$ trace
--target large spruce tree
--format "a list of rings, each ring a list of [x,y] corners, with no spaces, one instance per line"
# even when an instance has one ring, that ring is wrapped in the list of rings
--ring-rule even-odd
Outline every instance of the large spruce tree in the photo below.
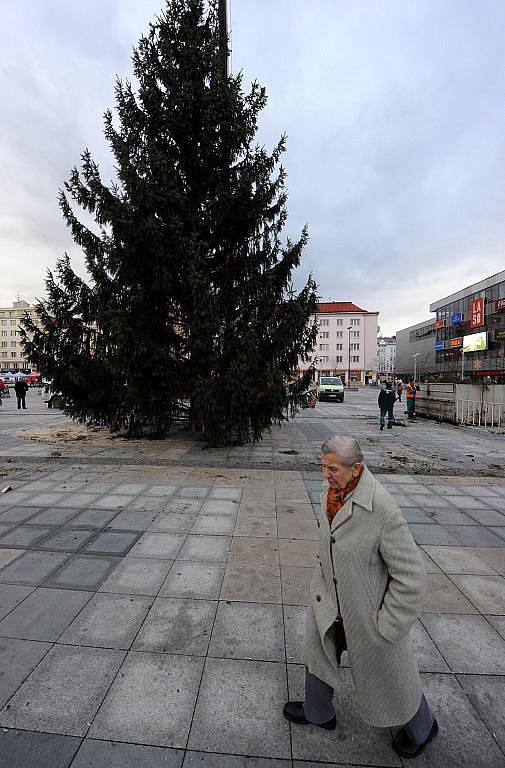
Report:
[[[41,329],[26,320],[24,345],[31,360],[65,396],[67,414],[82,422],[104,424],[115,430],[127,428],[130,434],[164,434],[186,408],[192,429],[201,429],[211,444],[259,439],[265,429],[294,414],[302,404],[311,371],[299,381],[295,378],[299,357],[306,359],[315,343],[316,286],[311,276],[298,294],[290,284],[308,236],[305,230],[295,242],[281,240],[287,217],[285,175],[279,160],[285,148],[284,136],[271,153],[254,143],[259,113],[266,104],[265,90],[256,83],[244,94],[241,75],[226,75],[218,0],[167,0],[165,9],[133,53],[135,83],[116,81],[116,119],[109,110],[105,116],[105,134],[115,159],[117,180],[106,186],[88,149],[83,154],[80,169],[74,168],[60,195],[60,205],[75,242],[83,249],[89,279],[77,277],[66,255],[47,276],[47,298],[37,305]],[[76,217],[76,206],[91,214],[96,226],[86,226]]]

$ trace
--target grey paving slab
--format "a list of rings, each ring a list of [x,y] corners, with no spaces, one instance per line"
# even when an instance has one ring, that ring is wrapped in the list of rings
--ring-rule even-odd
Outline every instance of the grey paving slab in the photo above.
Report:
[[[119,510],[124,508],[134,500],[134,496],[122,495],[116,495],[112,493],[103,496],[94,502],[94,507],[98,509],[102,509]]]
[[[84,736],[93,717],[117,672],[124,657],[124,652],[119,651],[91,648],[78,648],[70,646],[54,646],[36,668],[11,699],[8,710],[5,706],[0,713],[0,725],[4,727],[43,731],[49,733],[59,733],[63,735]]]
[[[90,554],[107,554],[121,556],[127,553],[138,539],[141,534],[140,532],[114,532],[107,531],[99,533],[89,544],[87,544],[82,551]]]
[[[180,514],[186,514],[195,515],[199,513],[203,505],[203,499],[189,499],[177,498],[170,501],[165,507],[165,511]]]
[[[226,754],[215,754],[187,751],[184,762],[184,768],[291,768],[291,760],[284,760],[265,758],[246,757]]]
[[[42,507],[51,506],[64,497],[62,493],[44,492],[34,495],[30,495],[25,501],[26,506],[33,506]]]
[[[241,537],[235,536],[233,539],[230,554],[230,562],[236,562],[274,564],[279,564],[279,543],[277,539],[273,539],[252,537]]]
[[[285,661],[283,614],[281,605],[244,602],[221,602],[218,608],[208,652],[209,656],[238,659],[273,661]]]
[[[239,514],[234,533],[237,536],[252,537],[259,537],[276,538],[277,534],[277,520],[261,517],[254,517],[250,516],[242,517]]]
[[[210,486],[184,486],[179,489],[178,494],[178,498],[188,499],[202,499],[206,498],[210,491]]]
[[[426,579],[426,587],[421,611],[429,613],[466,614],[476,614],[478,611],[474,604],[458,589],[448,576],[442,573],[428,573]]]
[[[451,508],[438,509],[432,508],[427,508],[426,511],[428,517],[431,522],[436,522],[445,525],[476,525],[476,520],[469,516],[469,512],[463,512],[462,510]]]
[[[175,494],[178,490],[179,486],[175,485],[165,484],[156,484],[148,487],[145,492],[145,495],[150,496],[158,497],[169,498]]]
[[[92,591],[96,591],[110,574],[119,562],[117,558],[106,556],[84,555],[75,555],[59,570],[55,573],[45,582],[45,586],[63,589],[79,589]]]
[[[490,508],[485,509],[471,509],[467,510],[466,514],[481,525],[488,526],[505,526],[505,516],[498,511]]]
[[[281,703],[287,699],[285,664],[280,663],[207,658],[188,743],[189,750],[248,755],[273,758],[291,758],[288,722],[283,717]]]
[[[452,545],[457,546],[461,541],[447,529],[438,524],[423,524],[409,523],[409,528],[416,542],[421,545]]]
[[[241,496],[243,491],[242,487],[215,486],[210,492],[208,496],[209,500],[217,499],[221,500],[240,501]]]
[[[208,499],[201,508],[201,513],[207,515],[227,515],[234,516],[238,513],[239,507],[238,502],[228,500],[216,499]]]
[[[189,535],[179,553],[178,559],[183,560],[209,562],[227,562],[231,540],[230,536],[219,536]]]
[[[4,568],[8,564],[17,558],[27,550],[21,549],[0,549],[0,569]]]
[[[194,523],[191,529],[191,534],[218,535],[232,535],[235,527],[235,517],[231,515],[211,515],[201,513]]]
[[[464,546],[479,547],[499,547],[504,543],[499,537],[489,529],[482,526],[445,526],[453,537],[457,539],[460,544]]]
[[[8,639],[0,637],[0,708],[5,705],[21,684],[29,675],[51,647],[51,643],[29,641],[20,639]]]
[[[310,584],[314,574],[314,569],[312,568],[285,566],[281,566],[282,597],[284,602],[295,605],[308,605],[310,600]]]
[[[464,509],[486,509],[487,507],[486,503],[472,495],[461,495],[457,496],[452,494],[448,499],[451,504],[459,508]]]
[[[61,498],[55,505],[57,507],[71,507],[78,508],[91,507],[100,498],[100,494],[94,493],[93,494],[87,493],[70,493]]]
[[[4,584],[0,589],[0,620],[3,618],[33,592],[33,587],[12,585]]]
[[[181,514],[171,512],[169,513],[160,513],[148,528],[149,532],[182,533],[187,534],[191,530],[197,515]]]
[[[89,735],[96,738],[158,746],[185,748],[201,676],[204,658],[191,656],[130,652],[123,665],[120,676],[116,678],[101,707],[91,727]]]
[[[438,736],[415,761],[415,765],[424,768],[498,768],[504,765],[504,756],[456,679],[451,675],[430,674],[424,673],[421,677],[424,693],[439,723],[440,728]]]
[[[92,596],[91,593],[80,591],[61,590],[38,588],[0,622],[0,636],[45,641],[56,641],[61,634]]]
[[[433,546],[425,545],[424,548],[429,557],[447,574],[495,574],[495,570],[490,566],[473,551],[466,547],[438,546]]]
[[[185,751],[168,748],[108,742],[86,739],[82,744],[71,768],[181,768]]]
[[[122,595],[101,593],[94,596],[61,636],[59,642],[64,644],[123,649],[129,649],[151,605],[152,599],[144,596]]]
[[[215,600],[219,598],[225,567],[224,563],[187,562],[178,560],[174,565],[165,580],[159,594],[163,597],[182,597],[200,599]]]
[[[136,496],[145,492],[147,485],[146,483],[136,483],[126,482],[122,483],[114,488],[111,493],[114,495]]]
[[[82,527],[100,529],[109,524],[116,515],[118,513],[113,510],[91,509],[86,509],[72,519],[72,526],[77,527]]]
[[[14,524],[10,523],[3,523],[5,524],[0,524],[0,538],[14,527]]]
[[[80,738],[7,729],[0,729],[0,768],[65,768],[69,768],[81,742]]]
[[[415,507],[402,507],[401,510],[404,517],[408,523],[412,523],[427,524],[433,523],[433,515],[428,512],[427,510]]]
[[[342,682],[335,698],[335,705],[337,716],[337,731],[325,731],[315,726],[302,726],[292,725],[292,738],[293,758],[299,760],[314,760],[320,762],[333,762],[337,756],[340,763],[345,763],[380,766],[401,766],[401,762],[392,749],[389,729],[372,727],[364,722],[358,714],[350,670],[343,669],[341,673]],[[289,700],[304,700],[304,670],[302,666],[288,665]],[[277,706],[282,710],[282,702],[277,702]]]
[[[182,598],[164,598],[158,597],[149,612],[133,646],[134,650],[187,655],[204,656],[207,652],[217,605],[216,601],[197,600]]]
[[[70,557],[69,553],[28,551],[4,567],[0,572],[0,583],[17,584],[21,584],[31,586],[38,586],[46,579]]]
[[[17,505],[0,512],[0,520],[1,524],[10,522],[15,523],[21,523],[32,518],[41,511],[40,507],[17,506]],[[0,510],[2,510],[1,506]]]
[[[140,531],[144,531],[148,529],[158,514],[157,510],[146,511],[126,509],[121,512],[108,524],[107,529],[114,529]]]
[[[172,560],[176,558],[186,538],[185,534],[163,533],[154,533],[146,532],[142,536],[131,550],[130,555],[134,557]]]
[[[151,596],[156,596],[172,565],[173,561],[169,560],[142,559],[130,557],[124,557],[100,588],[100,592],[135,594]]]
[[[466,692],[474,706],[490,731],[495,737],[501,748],[505,749],[505,676],[456,675],[457,679]]]
[[[473,551],[477,556],[481,560],[485,563],[497,573],[501,575],[505,575],[505,542],[504,546],[499,548],[475,548]]]
[[[286,658],[288,663],[296,663],[300,664],[304,662],[303,645],[306,621],[306,606],[291,605],[283,604],[286,648]]]
[[[66,523],[79,513],[80,510],[76,508],[61,509],[57,508],[51,508],[42,510],[29,520],[30,525],[35,524],[39,525],[60,526]]]
[[[453,672],[483,674],[505,674],[505,641],[482,616],[469,616],[425,614],[420,617],[422,623]]]
[[[0,540],[0,547],[13,548],[22,548],[27,549],[50,534],[54,529],[50,527],[36,526],[20,525],[12,531],[4,535]]]
[[[221,592],[221,599],[253,602],[272,603],[282,603],[281,590],[280,567],[276,565],[267,565],[235,562],[227,564]]]
[[[500,615],[505,615],[505,581],[503,577],[498,575],[452,575],[451,579],[476,607],[482,613]]]
[[[92,531],[81,529],[76,529],[69,527],[63,527],[53,534],[45,538],[41,543],[37,544],[37,549],[42,550],[57,551],[74,552],[80,549],[96,535],[96,531]]]
[[[493,527],[489,527],[489,531],[496,537],[500,540],[500,544],[496,544],[493,546],[503,546],[505,541],[505,529],[502,527],[491,526]],[[483,545],[478,545],[481,546]]]
[[[490,615],[485,617],[489,622],[505,640],[505,616],[496,616]]]
[[[411,637],[419,670],[422,672],[430,672],[449,673],[450,669],[437,647],[422,624],[418,619],[411,630]]]
[[[15,490],[5,494],[0,494],[0,508],[12,507],[20,505],[25,504],[32,494],[27,492],[19,492]]]
[[[134,499],[134,501],[130,503],[125,511],[130,512],[138,511],[141,512],[158,512],[164,508],[166,501],[164,498],[150,497],[143,495]]]

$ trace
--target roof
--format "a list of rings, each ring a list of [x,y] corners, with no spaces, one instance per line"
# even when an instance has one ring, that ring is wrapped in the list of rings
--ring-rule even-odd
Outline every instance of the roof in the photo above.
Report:
[[[316,304],[318,313],[368,313],[367,311],[348,301],[341,302],[325,302]],[[379,313],[370,313],[374,315]]]
[[[434,302],[430,304],[430,311],[434,312],[440,308],[464,298],[480,292],[501,282],[505,281],[505,271],[502,271],[458,291]]]

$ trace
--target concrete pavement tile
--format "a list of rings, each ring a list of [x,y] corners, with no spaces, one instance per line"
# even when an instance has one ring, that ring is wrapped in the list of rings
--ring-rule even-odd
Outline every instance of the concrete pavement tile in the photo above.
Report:
[[[238,502],[229,500],[215,499],[208,499],[203,505],[201,509],[201,514],[212,515],[229,515],[233,517],[237,515],[239,508]]]
[[[443,525],[475,525],[475,520],[469,516],[469,512],[464,512],[461,510],[452,508],[440,509],[431,508],[426,510],[426,513],[430,522],[439,523]]]
[[[235,527],[235,517],[231,515],[216,515],[204,514],[203,510],[194,523],[191,529],[191,534],[226,535],[232,535]]]
[[[81,742],[79,738],[32,732],[1,729],[0,734],[0,768],[27,768],[32,765],[38,768],[69,768]]]
[[[33,670],[51,647],[50,643],[39,642],[17,639],[7,639],[0,637],[0,677],[1,681],[0,692],[0,708],[4,706],[22,683]],[[2,754],[0,749],[0,760]]]
[[[489,527],[489,531],[499,540],[499,543],[495,544],[496,547],[503,546],[503,542],[505,541],[505,528],[501,527]]]
[[[91,539],[96,535],[96,531],[92,531],[80,529],[74,529],[70,527],[63,527],[53,534],[44,539],[45,540],[36,546],[40,550],[74,552],[78,550]]]
[[[501,636],[505,639],[505,616],[497,616],[489,615],[485,617]]]
[[[422,672],[436,672],[445,673],[450,672],[450,669],[419,619],[415,623],[411,631],[411,637],[419,670]]]
[[[118,558],[107,556],[83,555],[75,555],[45,582],[44,586],[65,589],[79,589],[92,591],[96,591],[110,574],[119,562]],[[45,557],[54,553],[45,553]]]
[[[438,722],[440,729],[438,736],[415,761],[416,767],[427,768],[500,768],[503,764],[503,754],[499,748],[457,681],[452,675],[434,674],[425,673],[420,676],[424,692]]]
[[[306,619],[306,607],[297,605],[288,605],[284,604],[284,619],[286,646],[286,657],[288,663],[302,664],[304,662],[303,653],[303,643],[305,631]]]
[[[0,523],[21,523],[33,518],[36,514],[41,512],[41,507],[35,507],[13,506],[13,507],[0,513]]]
[[[425,545],[424,548],[429,557],[436,562],[444,572],[448,574],[494,574],[494,570],[475,554],[475,552],[466,547],[438,546],[433,546]]]
[[[417,544],[424,545],[452,545],[456,546],[461,542],[447,529],[438,524],[409,524],[409,528]]]
[[[279,564],[279,546],[278,541],[265,538],[249,537],[242,537],[234,536],[232,543],[230,555],[230,562],[260,563],[267,564]]]
[[[72,519],[72,527],[80,527],[100,529],[107,525],[116,516],[117,512],[113,511],[97,509],[86,509]]]
[[[207,658],[188,743],[188,749],[222,753],[233,753],[274,758],[290,758],[289,726],[283,716],[281,703],[287,699],[285,664],[280,663]]]
[[[121,556],[126,554],[136,542],[141,534],[140,532],[117,532],[106,531],[98,534],[90,543],[85,546],[83,551],[90,554],[107,554]]]
[[[276,565],[252,564],[235,562],[227,564],[221,593],[221,600],[232,600],[269,603],[282,603],[281,593],[280,567]]]
[[[177,496],[181,498],[186,499],[205,499],[211,490],[210,486],[184,486],[179,489]]]
[[[208,654],[219,658],[252,659],[267,661],[285,661],[283,615],[281,605],[244,602],[220,602],[218,609],[211,638]]]
[[[158,512],[163,509],[166,503],[166,499],[161,497],[149,497],[145,495],[135,498],[133,502],[129,504],[126,511],[130,512],[134,511],[145,512]]]
[[[424,549],[418,546],[418,550],[422,557],[425,567],[426,573],[440,573],[442,572],[438,565],[436,565],[432,559],[428,556]]]
[[[94,596],[61,636],[59,642],[64,644],[123,649],[129,649],[151,605],[152,600],[148,597],[99,593]]]
[[[247,757],[225,754],[213,754],[202,752],[197,752],[187,751],[184,763],[184,768],[291,768],[291,760],[280,760],[276,759]]]
[[[239,502],[241,498],[243,490],[241,487],[214,486],[210,492],[208,497],[210,501],[211,500],[215,499],[232,501]]]
[[[279,541],[279,554],[281,566],[290,566],[313,567],[317,564],[317,554],[319,550],[319,541],[292,539],[283,539]]]
[[[341,684],[335,696],[335,706],[337,718],[337,731],[326,731],[316,726],[291,726],[293,755],[294,760],[315,760],[319,762],[333,762],[337,756],[341,764],[345,763],[381,766],[401,766],[401,762],[392,749],[389,729],[372,727],[360,719],[356,706],[354,690],[350,670],[341,669]],[[304,700],[304,670],[302,666],[288,665],[289,700]],[[282,711],[282,701],[276,701],[278,708]]]
[[[316,520],[312,512],[310,519],[308,516],[304,519],[293,519],[294,515],[290,520],[283,516],[278,518],[278,533],[279,539],[290,539],[315,540],[319,540],[319,531]]]
[[[12,585],[4,584],[0,590],[0,620],[4,618],[11,611],[33,592],[33,588],[31,587]]]
[[[180,748],[185,748],[201,676],[204,658],[191,656],[129,652],[120,675],[116,678],[91,727],[89,735],[96,738]]]
[[[1,569],[8,564],[17,558],[27,550],[21,549],[0,549],[0,569]]]
[[[102,497],[96,501],[93,506],[98,509],[104,509],[119,510],[124,508],[134,500],[135,496],[121,495],[115,495],[112,493]]]
[[[203,506],[203,500],[193,499],[173,499],[165,506],[165,512],[172,512],[178,514],[198,515]]]
[[[426,524],[433,523],[433,515],[429,514],[427,510],[415,507],[402,507],[401,511],[404,517],[408,523],[417,523]]]
[[[56,641],[62,633],[91,597],[91,593],[80,591],[61,590],[38,588],[0,622],[0,636],[42,641]]]
[[[100,495],[95,493],[70,493],[72,494],[67,494],[58,501],[54,506],[64,508],[70,507],[71,508],[81,508],[92,507],[97,500],[100,499]]]
[[[447,575],[442,573],[438,574],[427,574],[426,587],[423,603],[421,610],[422,613],[439,613],[474,614],[479,613],[474,606],[454,585]]]
[[[467,596],[480,612],[493,615],[505,615],[505,582],[504,578],[498,575],[452,575],[451,578],[458,588]]]
[[[461,509],[469,510],[474,509],[487,509],[487,504],[475,497],[470,495],[464,496],[462,495],[458,496],[452,495],[454,496],[448,497],[448,501],[453,505]]]
[[[310,584],[314,574],[315,569],[302,567],[290,566],[281,566],[282,596],[284,603],[292,605],[300,605],[307,606],[310,601]]]
[[[216,601],[196,600],[184,598],[163,598],[159,597],[155,601],[144,622],[133,647],[137,651],[145,651],[176,654],[204,656],[207,652],[217,605]]]
[[[29,585],[34,587],[39,585],[46,579],[70,557],[70,553],[41,552],[35,551],[27,551],[0,570],[0,583]]]
[[[210,562],[227,562],[231,540],[230,536],[219,536],[189,535],[186,540],[176,559],[180,560]]]
[[[167,499],[174,495],[179,489],[179,486],[175,485],[163,484],[157,484],[150,486],[146,489],[145,494],[146,496],[161,497]]]
[[[65,496],[61,493],[45,492],[47,493],[41,493],[34,495],[29,494],[29,499],[25,497],[24,501],[25,505],[30,506],[42,507],[51,506],[55,504]],[[22,495],[27,496],[27,493]],[[9,497],[12,499],[12,496]]]
[[[189,533],[196,519],[196,515],[181,514],[173,513],[160,513],[148,528],[149,532],[182,533]]]
[[[242,499],[239,509],[239,516],[242,517],[250,516],[257,517],[276,518],[276,510],[274,501],[268,502],[254,501],[246,502]]]
[[[275,519],[248,516],[242,518],[239,514],[235,529],[235,536],[268,538],[269,537],[273,539],[277,537],[277,523]]]
[[[141,494],[145,492],[147,486],[146,483],[133,483],[125,482],[117,486],[111,491],[112,495],[117,495],[136,496]]]
[[[172,565],[173,560],[140,559],[129,556],[123,559],[100,588],[99,592],[133,594],[152,596],[156,596]]]
[[[53,531],[54,529],[50,527],[36,526],[20,525],[9,533],[3,536],[0,540],[0,547],[11,548],[9,549],[17,548],[28,549]]]
[[[184,751],[160,747],[147,746],[114,742],[108,742],[86,739],[82,744],[71,768],[181,768],[184,755]]]
[[[73,517],[77,515],[80,510],[76,508],[63,509],[57,508],[48,508],[50,509],[42,510],[29,520],[28,524],[61,526],[70,521]]]
[[[111,522],[107,527],[107,530],[112,530],[117,529],[126,531],[130,530],[137,531],[146,531],[158,515],[158,511],[149,511],[131,510],[130,508],[119,513]]]
[[[420,617],[422,623],[453,672],[476,674],[505,674],[505,641],[489,624],[482,616],[455,615],[451,616],[439,614],[425,614]]]
[[[16,507],[22,504],[26,504],[27,500],[32,497],[32,492],[23,492],[14,490],[4,494],[0,494],[0,508],[12,507]],[[31,501],[29,506],[32,506]]]
[[[456,538],[461,545],[473,547],[500,547],[503,541],[489,529],[482,526],[446,526],[447,530]],[[505,533],[505,529],[502,529]]]
[[[186,538],[185,534],[161,533],[155,533],[145,532],[129,553],[132,557],[162,559],[171,560],[176,558]]]
[[[125,652],[91,648],[77,648],[69,646],[54,646],[10,700],[9,709],[5,708],[0,712],[0,725],[4,727],[41,731],[66,735],[84,736],[93,717],[119,668]]]
[[[474,554],[496,572],[501,575],[505,575],[505,544],[503,547],[495,548],[477,548],[473,549]]]
[[[171,570],[167,577],[159,593],[160,597],[180,597],[213,600],[218,600],[221,589],[225,567],[224,563],[186,562],[179,560]]]
[[[488,508],[486,509],[470,509],[466,511],[466,514],[479,524],[486,526],[505,526],[505,516],[498,511],[493,509]]]
[[[354,768],[350,764],[334,763],[330,763],[326,762],[322,764],[318,763],[294,760],[293,763],[293,768]]]
[[[450,508],[450,501],[445,497],[441,497],[436,494],[412,494],[408,495],[411,502],[412,501],[416,507],[431,509],[432,508],[441,510],[445,508]]]
[[[495,737],[501,748],[505,749],[505,676],[456,675],[457,679],[464,689],[489,730]]]

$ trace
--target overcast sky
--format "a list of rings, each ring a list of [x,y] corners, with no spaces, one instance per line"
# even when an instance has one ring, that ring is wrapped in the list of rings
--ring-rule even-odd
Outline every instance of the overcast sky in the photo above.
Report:
[[[322,299],[350,300],[367,309],[380,311],[379,322],[385,335],[429,317],[428,303],[505,268],[505,2],[498,0],[231,0],[232,70],[242,69],[246,86],[255,77],[267,88],[269,102],[262,116],[259,141],[271,146],[283,131],[289,136],[284,163],[288,171],[289,215],[286,233],[295,238],[305,222],[309,225],[311,239],[295,281],[301,286],[308,271],[314,272]],[[103,165],[105,179],[110,178],[111,160],[102,132],[102,113],[113,104],[114,76],[129,77],[131,48],[164,3],[157,0],[0,0],[2,24],[0,31],[0,305],[9,304],[18,294],[30,301],[43,294],[44,273],[66,249],[80,272],[83,259],[69,236],[58,209],[57,192],[86,145]]]

